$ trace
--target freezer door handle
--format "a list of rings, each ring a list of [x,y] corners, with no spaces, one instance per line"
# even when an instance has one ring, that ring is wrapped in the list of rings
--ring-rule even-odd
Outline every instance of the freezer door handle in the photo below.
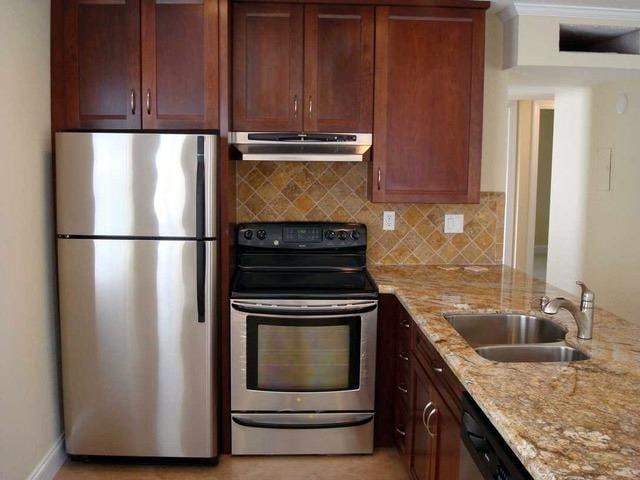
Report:
[[[196,182],[196,236],[199,240],[205,238],[205,205],[206,201],[205,194],[205,159],[204,148],[205,138],[202,136],[197,136],[197,159]]]
[[[197,241],[197,300],[198,322],[203,324],[205,321],[205,300],[206,268],[206,242],[202,241]]]

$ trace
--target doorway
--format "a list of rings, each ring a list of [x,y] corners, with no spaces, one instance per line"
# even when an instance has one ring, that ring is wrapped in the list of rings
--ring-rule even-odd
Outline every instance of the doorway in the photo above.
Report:
[[[511,102],[509,109],[510,126],[509,131],[509,155],[507,181],[507,203],[505,231],[505,264],[525,272],[541,280],[546,280],[548,242],[549,234],[549,218],[553,153],[554,105],[552,100],[541,100],[520,100]]]

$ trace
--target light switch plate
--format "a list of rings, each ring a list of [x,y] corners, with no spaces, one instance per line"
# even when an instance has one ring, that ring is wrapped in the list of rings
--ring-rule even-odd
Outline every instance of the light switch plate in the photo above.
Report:
[[[385,230],[390,231],[395,230],[395,211],[384,211],[383,214],[383,230]]]
[[[595,184],[595,188],[597,191],[608,192],[612,191],[613,156],[613,148],[598,148],[596,154],[596,163],[592,177]]]
[[[457,233],[463,233],[464,229],[464,214],[445,214],[444,233],[454,234]]]

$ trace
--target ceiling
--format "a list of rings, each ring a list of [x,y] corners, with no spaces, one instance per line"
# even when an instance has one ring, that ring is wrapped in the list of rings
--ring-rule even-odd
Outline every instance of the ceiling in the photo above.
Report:
[[[497,13],[503,9],[516,3],[526,5],[544,5],[563,6],[586,7],[614,8],[619,9],[628,9],[637,10],[640,8],[638,0],[491,0],[492,6],[490,10]]]

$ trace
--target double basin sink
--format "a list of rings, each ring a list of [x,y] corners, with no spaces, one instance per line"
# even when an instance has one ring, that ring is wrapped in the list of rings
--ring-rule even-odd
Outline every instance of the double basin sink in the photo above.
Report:
[[[591,358],[586,354],[568,345],[564,341],[567,332],[565,328],[547,319],[531,315],[511,314],[445,314],[445,318],[462,337],[474,348],[479,355],[489,360],[500,362],[570,362],[585,360]]]

